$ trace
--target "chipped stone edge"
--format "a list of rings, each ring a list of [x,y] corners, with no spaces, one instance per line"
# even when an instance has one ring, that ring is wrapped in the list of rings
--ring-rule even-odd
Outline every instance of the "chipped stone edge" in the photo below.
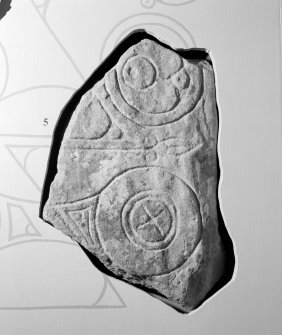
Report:
[[[222,127],[222,116],[219,96],[218,81],[218,77],[216,67],[216,62],[214,58],[211,50],[206,48],[200,48],[206,52],[209,56],[211,60],[212,64],[212,68],[214,73],[215,85],[216,101],[218,113],[218,125],[217,148],[217,152],[219,164],[220,172],[220,177],[218,183],[218,195],[217,193],[220,208],[225,227],[232,242],[233,246],[234,255],[235,261],[232,277],[227,283],[213,294],[207,299],[202,302],[200,306],[186,314],[183,315],[190,316],[199,311],[207,304],[219,294],[224,290],[228,288],[235,280],[237,276],[238,268],[238,258],[237,247],[226,222],[225,217],[224,210],[222,205],[221,190],[224,174],[221,163],[222,163],[222,160],[220,148],[221,137]],[[154,32],[149,29],[144,29],[147,33],[155,37],[160,41],[172,48],[174,52],[177,52],[176,48],[171,41],[158,37]]]
[[[221,164],[222,160],[220,148],[221,137],[222,127],[222,121],[221,123],[222,116],[219,96],[218,81],[218,77],[216,69],[215,60],[212,51],[208,49],[204,49],[207,53],[211,59],[214,74],[215,82],[216,101],[218,113],[218,129],[217,146],[217,150],[220,172],[220,177],[218,183],[218,199],[222,217],[224,222],[225,227],[232,242],[233,246],[234,255],[235,261],[232,277],[225,285],[218,290],[211,296],[207,299],[202,302],[200,306],[190,312],[189,312],[188,316],[192,316],[193,314],[198,312],[214,299],[232,284],[235,280],[237,276],[238,268],[238,258],[237,247],[228,227],[226,223],[224,211],[222,204],[221,191],[222,184],[223,180],[223,170]]]

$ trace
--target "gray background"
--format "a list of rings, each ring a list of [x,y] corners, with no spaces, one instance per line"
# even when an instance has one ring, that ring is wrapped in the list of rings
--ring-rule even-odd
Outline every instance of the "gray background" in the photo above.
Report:
[[[198,334],[281,334],[282,291],[281,242],[282,195],[281,156],[282,151],[281,90],[281,29],[279,17],[281,3],[275,0],[197,0],[193,1],[175,0],[119,0],[84,0],[79,3],[73,0],[13,0],[11,9],[0,22],[0,151],[1,155],[0,196],[0,334],[163,334],[177,333]],[[132,29],[144,27],[175,47],[203,47],[211,50],[215,64],[218,100],[221,120],[219,146],[222,175],[220,183],[220,199],[226,225],[236,245],[238,268],[232,282],[197,311],[188,316],[179,314],[172,309],[141,291],[114,279],[109,279],[94,269],[79,248],[69,239],[40,221],[37,216],[40,191],[44,175],[52,131],[60,110],[64,104],[120,39]],[[48,118],[48,125],[44,127],[44,118]]]

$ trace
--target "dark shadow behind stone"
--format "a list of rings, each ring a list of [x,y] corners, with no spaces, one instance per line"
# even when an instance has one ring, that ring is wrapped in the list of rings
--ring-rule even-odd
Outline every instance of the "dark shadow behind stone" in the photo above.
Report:
[[[12,0],[3,0],[1,1],[0,2],[0,20],[4,17],[11,8],[11,4]]]
[[[178,53],[183,58],[196,61],[205,60],[213,65],[210,57],[207,51],[203,48],[179,49],[173,49],[153,36],[149,34],[144,30],[140,29],[132,32],[119,43],[112,52],[91,75],[79,89],[75,92],[67,103],[63,108],[61,112],[54,130],[52,141],[41,198],[39,210],[39,217],[43,219],[43,209],[49,195],[50,190],[50,186],[57,173],[57,160],[62,140],[70,120],[82,96],[88,91],[99,81],[103,78],[105,74],[116,65],[122,55],[132,46],[144,39],[149,39],[158,43],[164,47]],[[199,303],[197,307],[201,306],[203,302],[212,296],[229,282],[232,278],[234,272],[235,262],[233,243],[226,228],[220,209],[219,201],[217,201],[218,223],[218,228],[226,256],[225,269],[224,274],[220,279],[207,294],[203,300]],[[82,246],[80,246],[94,266],[105,274],[117,279],[121,279],[107,269],[99,259]],[[172,303],[157,291],[151,290],[140,285],[132,284],[136,287],[161,300],[183,314],[188,312],[180,308]],[[218,176],[218,183],[220,178],[220,171],[219,160],[217,156]],[[51,223],[44,220],[51,225]]]

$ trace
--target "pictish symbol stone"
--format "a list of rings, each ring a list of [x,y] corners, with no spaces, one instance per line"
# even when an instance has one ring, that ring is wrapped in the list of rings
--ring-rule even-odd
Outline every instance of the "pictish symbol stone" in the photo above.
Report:
[[[218,218],[217,187],[218,182],[217,159],[217,141],[218,123],[213,68],[206,59],[185,59],[176,52],[152,39],[144,39],[128,48],[113,67],[83,96],[73,113],[64,134],[56,164],[58,171],[50,187],[49,197],[44,206],[43,218],[88,249],[114,276],[153,292],[164,301],[178,309],[188,313],[199,305],[224,273],[225,252],[218,230]]]

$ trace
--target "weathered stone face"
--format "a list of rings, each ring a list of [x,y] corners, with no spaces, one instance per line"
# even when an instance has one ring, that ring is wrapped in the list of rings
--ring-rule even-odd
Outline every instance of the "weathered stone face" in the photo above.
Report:
[[[218,125],[215,95],[214,73],[210,64],[206,61],[185,60],[176,53],[149,39],[145,39],[126,51],[115,66],[89,91],[83,96],[72,117],[64,136],[58,159],[58,172],[50,188],[49,198],[44,207],[43,218],[81,244],[98,258],[113,274],[126,281],[156,292],[167,302],[186,312],[193,311],[223,274],[224,253],[218,232],[217,201],[217,139]]]

